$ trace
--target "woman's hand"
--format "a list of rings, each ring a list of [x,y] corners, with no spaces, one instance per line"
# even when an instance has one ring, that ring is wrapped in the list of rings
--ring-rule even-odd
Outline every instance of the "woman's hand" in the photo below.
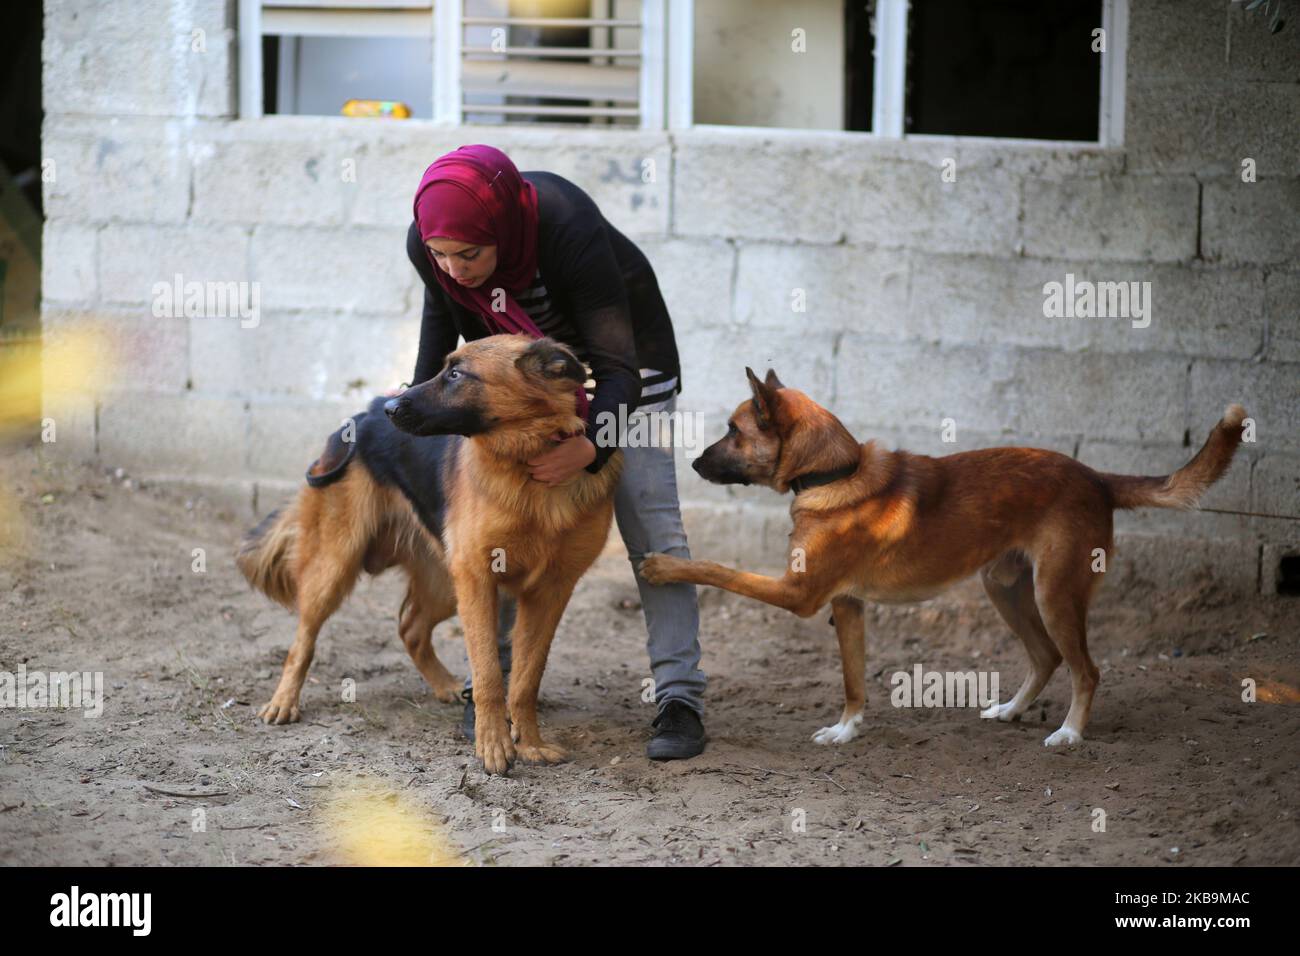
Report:
[[[552,448],[528,461],[532,478],[551,486],[562,484],[575,476],[596,458],[596,450],[594,445],[583,433],[571,437],[553,436],[557,444]]]

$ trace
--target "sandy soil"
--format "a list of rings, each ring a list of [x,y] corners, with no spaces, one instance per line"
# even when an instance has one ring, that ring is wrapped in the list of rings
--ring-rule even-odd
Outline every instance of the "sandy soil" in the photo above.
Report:
[[[1300,707],[1293,702],[1300,679],[1296,607],[1224,601],[1211,584],[1184,594],[1103,590],[1092,615],[1092,646],[1103,675],[1087,742],[1074,750],[1048,751],[1041,741],[1062,719],[1070,691],[1062,668],[1024,723],[983,722],[973,710],[891,708],[889,676],[918,662],[937,670],[998,669],[1006,699],[1024,673],[1023,651],[971,583],[924,607],[868,610],[872,700],[865,736],[837,748],[817,747],[809,735],[837,717],[840,682],[836,644],[823,615],[809,621],[712,591],[702,595],[710,746],[701,759],[658,766],[643,757],[652,708],[639,699],[647,668],[635,584],[617,541],[584,581],[561,626],[543,687],[542,726],[574,755],[560,767],[518,767],[509,778],[487,778],[456,731],[460,708],[433,700],[395,637],[401,581],[394,575],[363,583],[322,635],[299,725],[263,727],[252,713],[271,693],[292,634],[292,618],[246,587],[231,560],[243,524],[207,503],[101,471],[46,463],[30,448],[2,453],[0,480],[26,526],[25,542],[0,559],[0,669],[103,671],[104,716],[49,709],[0,709],[0,864],[323,864],[357,859],[330,806],[331,795],[367,787],[420,828],[440,827],[449,847],[478,864],[1172,864],[1295,864],[1300,862]],[[467,667],[455,621],[434,635],[439,654],[458,673]],[[1239,681],[1248,675],[1261,682],[1261,702],[1242,703]],[[345,703],[338,689],[346,677],[357,681],[357,703]],[[192,571],[192,548],[206,549],[207,571]],[[1105,811],[1106,832],[1094,832],[1095,807]]]

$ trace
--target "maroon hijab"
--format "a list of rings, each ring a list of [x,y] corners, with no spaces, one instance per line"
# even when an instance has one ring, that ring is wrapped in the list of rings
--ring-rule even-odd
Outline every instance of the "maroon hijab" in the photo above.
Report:
[[[414,198],[414,215],[423,243],[435,237],[497,247],[497,266],[492,275],[477,287],[464,287],[440,268],[425,245],[436,279],[451,298],[480,316],[492,334],[525,334],[537,339],[544,335],[513,296],[528,289],[537,272],[538,204],[535,186],[523,179],[513,162],[502,151],[486,145],[463,146],[437,159],[425,172]],[[586,420],[589,408],[584,387],[577,388],[577,414]],[[504,312],[492,309],[496,290],[503,290]]]

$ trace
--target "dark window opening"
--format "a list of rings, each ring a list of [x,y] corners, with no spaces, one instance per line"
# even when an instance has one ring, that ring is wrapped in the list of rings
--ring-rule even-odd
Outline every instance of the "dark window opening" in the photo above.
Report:
[[[1277,594],[1287,596],[1300,596],[1300,555],[1289,555],[1281,558],[1278,569],[1277,588]]]
[[[1080,141],[1098,141],[1101,54],[1093,51],[1093,31],[1101,27],[1101,0],[980,0],[913,0],[910,6],[905,129],[907,133]]]
[[[874,36],[872,30],[872,15],[874,4],[863,0],[847,0],[845,8],[845,103],[844,129],[852,131],[868,131],[872,130],[874,71]]]

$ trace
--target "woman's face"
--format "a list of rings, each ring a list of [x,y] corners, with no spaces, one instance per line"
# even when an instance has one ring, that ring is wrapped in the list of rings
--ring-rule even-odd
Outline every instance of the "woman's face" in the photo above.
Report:
[[[471,288],[479,286],[495,272],[497,261],[497,245],[476,245],[446,238],[431,238],[425,242],[438,266],[460,284]]]

